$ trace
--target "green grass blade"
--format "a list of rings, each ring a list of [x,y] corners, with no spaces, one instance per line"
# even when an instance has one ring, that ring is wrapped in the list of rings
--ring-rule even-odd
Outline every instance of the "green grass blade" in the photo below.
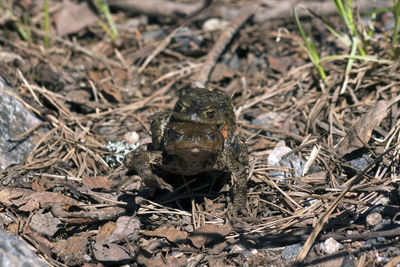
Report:
[[[106,18],[106,20],[108,24],[111,29],[111,36],[112,40],[116,41],[119,37],[119,34],[111,15],[111,13],[108,4],[106,0],[97,0],[97,4],[99,8],[104,14]]]
[[[349,55],[331,55],[333,56],[328,56],[321,58],[321,62],[326,61],[330,61],[348,59],[352,59],[365,61],[369,61],[376,62],[382,64],[393,64],[394,61],[385,59],[381,59],[374,57],[370,56],[366,56],[354,55],[355,56]]]
[[[344,81],[342,87],[340,91],[340,94],[342,94],[345,92],[349,78],[350,71],[351,71],[354,60],[354,58],[350,57],[348,60],[344,76]],[[351,51],[350,56],[355,56],[356,54],[358,41],[358,37],[357,36],[353,39],[353,43]]]
[[[302,47],[308,54],[310,59],[314,65],[317,69],[322,80],[326,83],[326,74],[322,67],[320,63],[320,59],[313,40],[311,33],[309,34],[309,38],[307,38],[300,21],[296,10],[293,7],[293,12],[295,19],[297,25],[300,32],[300,34],[305,44],[305,46],[301,45],[301,49]]]
[[[394,17],[395,21],[392,38],[392,48],[394,52],[394,56],[396,59],[399,55],[398,39],[399,24],[400,14],[400,0],[393,0],[394,4],[394,8],[393,6],[394,12]]]

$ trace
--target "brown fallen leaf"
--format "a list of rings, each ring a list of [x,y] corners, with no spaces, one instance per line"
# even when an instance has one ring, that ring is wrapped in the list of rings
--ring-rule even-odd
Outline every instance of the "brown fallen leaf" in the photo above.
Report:
[[[153,231],[142,231],[143,234],[148,236],[163,237],[167,238],[167,240],[173,243],[181,243],[187,239],[188,235],[187,231],[183,231],[175,229],[172,225],[163,225]]]
[[[115,231],[116,227],[116,223],[111,221],[109,222],[108,222],[100,228],[99,233],[98,231],[96,240],[102,240],[106,239],[111,236],[114,231]]]
[[[231,232],[232,228],[231,224],[223,225],[207,224],[202,227],[191,233],[189,239],[196,248],[200,248],[205,245],[216,241],[223,238]]]
[[[371,137],[373,129],[385,118],[388,109],[390,105],[387,101],[381,100],[376,103],[375,106],[362,116],[359,121],[355,124],[340,143],[337,148],[337,152],[341,157],[365,146],[369,141]]]
[[[73,3],[68,1],[65,1],[64,8],[60,12],[56,14],[56,27],[57,31],[60,36],[75,33],[84,28],[95,23],[97,18],[95,14],[90,8],[87,2],[85,1],[78,4]]]
[[[104,176],[97,176],[95,177],[84,177],[82,181],[83,185],[84,185],[90,189],[97,189],[110,190],[113,183],[108,177]]]
[[[126,213],[125,209],[121,207],[107,207],[94,209],[89,207],[76,207],[70,210],[65,209],[65,205],[55,203],[51,208],[51,211],[54,216],[58,217],[61,221],[69,223],[87,223],[91,222],[100,221],[112,220]]]
[[[269,55],[267,55],[268,65],[269,63],[269,68],[280,73],[285,73],[290,67],[294,65],[293,59],[292,59],[289,57],[279,57],[279,58]]]
[[[130,261],[134,256],[129,253],[124,247],[113,243],[105,242],[95,242],[92,246],[93,255],[96,260],[100,262],[106,263],[106,265],[116,265],[120,266],[122,264]]]
[[[133,241],[137,239],[139,233],[140,227],[140,222],[137,218],[133,217],[126,216],[122,216],[117,219],[116,223],[110,222],[103,226],[96,239],[98,241],[105,243],[116,243],[124,239],[129,241]]]
[[[89,76],[91,80],[95,81],[95,84],[98,90],[105,94],[105,95],[110,101],[119,103],[122,102],[123,97],[122,92],[119,88],[124,86],[123,80],[124,81],[128,78],[123,75],[118,71],[113,71],[113,79],[111,80],[107,79],[104,81],[105,78],[109,77],[109,73],[105,71],[90,71]],[[98,52],[102,54],[107,55],[107,53],[103,51]],[[116,83],[121,85],[116,87]]]
[[[19,188],[5,188],[0,191],[0,202],[7,206],[16,205],[20,211],[25,211],[29,212],[52,203],[56,203],[66,205],[76,205],[80,202],[61,194],[53,192],[35,192],[31,190]]]
[[[169,254],[166,256],[162,255],[161,253],[157,253],[157,254],[153,256],[150,258],[146,257],[142,254],[138,255],[137,259],[140,264],[144,266],[151,267],[156,267],[161,266],[165,267],[186,266],[187,266],[188,260],[186,257],[182,257],[178,258],[174,256]]]
[[[52,250],[52,252],[68,266],[81,266],[85,261],[85,256],[88,252],[87,248],[89,240],[90,233],[87,232],[80,235],[71,237],[66,240],[59,240],[56,244]]]

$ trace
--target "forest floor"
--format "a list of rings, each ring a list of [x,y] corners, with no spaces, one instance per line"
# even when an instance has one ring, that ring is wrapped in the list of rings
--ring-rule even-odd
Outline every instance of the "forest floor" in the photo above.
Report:
[[[395,22],[393,11],[385,10],[375,15],[360,16],[375,9],[367,4],[353,14],[355,33],[351,34],[331,1],[320,2],[294,1],[304,30],[321,58],[338,55],[319,62],[326,78],[311,61],[288,1],[206,1],[204,9],[198,1],[167,2],[109,0],[112,18],[119,33],[114,33],[103,12],[91,1],[48,1],[50,26],[49,35],[44,29],[44,1],[4,1],[0,14],[0,74],[16,91],[22,102],[44,122],[19,138],[33,135],[35,147],[24,163],[10,166],[0,173],[1,229],[21,236],[51,266],[127,264],[134,266],[288,266],[296,262],[312,266],[394,266],[400,262],[399,185],[400,98],[399,47],[392,41]],[[211,197],[205,191],[186,184],[172,193],[160,192],[151,197],[138,176],[132,176],[132,184],[122,190],[115,190],[115,184],[129,175],[122,163],[123,156],[137,145],[151,142],[151,136],[148,118],[155,113],[173,108],[180,90],[200,80],[208,86],[222,91],[232,98],[238,131],[247,143],[249,160],[247,215],[232,216],[230,210],[229,182]],[[352,51],[360,57],[348,58]],[[327,25],[331,26],[339,35],[334,34]],[[351,46],[358,39],[360,46]]]

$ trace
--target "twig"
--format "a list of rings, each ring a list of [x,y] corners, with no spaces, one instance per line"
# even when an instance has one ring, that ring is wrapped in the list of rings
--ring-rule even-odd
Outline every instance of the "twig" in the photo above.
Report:
[[[337,14],[337,9],[332,1],[320,2],[322,1],[301,1],[297,0],[285,1],[269,1],[261,1],[265,7],[258,8],[255,12],[253,20],[257,23],[260,23],[271,20],[292,17],[292,7],[300,2],[306,8],[303,10],[298,12],[299,17],[310,16],[306,9],[309,9],[322,16]],[[118,8],[152,16],[175,17],[178,15],[187,16],[192,12],[200,7],[199,3],[188,4],[176,3],[171,1],[161,0],[149,0],[145,1],[139,0],[109,0],[109,5]],[[228,8],[224,6],[218,6],[216,5],[209,10],[206,14],[207,18],[212,17],[220,17],[223,19],[228,20],[239,15],[243,12],[242,8]],[[368,12],[376,8],[377,9],[388,7],[393,5],[393,0],[387,0],[373,1],[367,0],[359,0],[354,2],[358,7],[361,13]]]
[[[94,59],[99,61],[105,65],[107,65],[118,68],[124,69],[124,66],[120,63],[118,62],[103,56],[87,49],[77,44],[70,41],[64,39],[58,36],[54,35],[48,33],[33,27],[29,28],[36,34],[41,37],[48,36],[52,37],[51,38],[51,39],[55,40],[65,45],[74,50],[82,53]]]
[[[344,189],[331,205],[329,209],[326,212],[321,218],[309,237],[303,246],[296,260],[297,264],[303,262],[308,253],[312,246],[312,245],[322,229],[325,224],[329,219],[329,218],[332,213],[336,208],[340,201],[351,188],[356,184],[363,180],[366,173],[368,173],[376,164],[382,160],[385,155],[396,148],[396,145],[387,150],[383,153],[370,164],[361,172],[349,183],[348,187]]]
[[[182,27],[186,25],[190,22],[192,18],[196,16],[204,10],[210,5],[212,1],[210,0],[204,3],[198,10],[196,10],[191,14],[178,26],[174,29],[171,30],[171,31],[166,38],[162,40],[156,48],[151,55],[148,56],[142,65],[138,70],[140,74],[152,60],[163,50],[167,47],[170,42],[172,38]]]
[[[108,3],[112,7],[120,8],[124,10],[131,10],[137,13],[142,14],[146,14],[150,16],[163,16],[168,17],[187,16],[200,8],[202,4],[200,3],[188,4],[176,2],[161,0],[145,0],[147,1],[139,0],[109,0]]]
[[[234,20],[230,24],[225,30],[216,43],[210,52],[208,53],[207,58],[200,71],[196,76],[192,83],[192,87],[195,88],[197,87],[204,88],[207,82],[212,70],[214,67],[217,61],[226,47],[240,27],[253,15],[257,7],[258,6],[253,6],[246,9]]]
[[[333,238],[338,241],[349,240],[353,241],[358,240],[368,240],[379,237],[395,237],[400,235],[400,228],[396,228],[394,229],[386,230],[382,231],[361,233],[356,234],[336,233],[322,235],[316,240],[320,241],[324,241],[330,238]],[[247,234],[243,236],[247,239],[257,239],[257,242],[261,244],[268,242],[282,244],[294,243],[306,240],[308,237],[309,233],[307,230],[303,230],[299,233],[295,233],[299,231],[294,231],[282,234],[268,235],[262,236],[261,238],[257,235],[253,236]]]

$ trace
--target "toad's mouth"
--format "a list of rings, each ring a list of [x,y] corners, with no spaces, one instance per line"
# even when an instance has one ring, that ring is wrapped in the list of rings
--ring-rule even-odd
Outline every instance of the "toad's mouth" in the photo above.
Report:
[[[168,154],[173,155],[175,155],[183,159],[186,159],[191,161],[194,160],[203,160],[208,157],[210,157],[218,153],[220,150],[213,147],[203,147],[191,146],[189,147],[184,147],[176,148],[172,151],[168,151]]]
[[[175,150],[176,152],[181,154],[182,153],[190,153],[194,154],[205,153],[215,153],[219,150],[213,147],[203,147],[191,146],[189,147],[184,147],[176,148]]]

